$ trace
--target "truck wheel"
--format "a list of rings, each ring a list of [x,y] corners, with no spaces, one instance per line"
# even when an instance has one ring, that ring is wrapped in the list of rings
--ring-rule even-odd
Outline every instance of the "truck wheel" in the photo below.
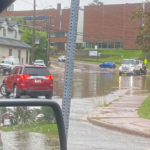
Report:
[[[10,92],[6,92],[5,89],[5,84],[3,83],[0,88],[0,91],[3,96],[9,96],[11,93]]]
[[[14,98],[20,98],[20,95],[17,88],[17,85],[15,85],[13,90]]]

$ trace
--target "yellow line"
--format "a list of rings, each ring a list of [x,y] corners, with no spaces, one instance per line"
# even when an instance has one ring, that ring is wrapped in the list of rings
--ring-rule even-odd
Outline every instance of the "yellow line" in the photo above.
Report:
[[[14,147],[9,143],[8,144],[9,146],[15,150],[19,150],[18,149]]]

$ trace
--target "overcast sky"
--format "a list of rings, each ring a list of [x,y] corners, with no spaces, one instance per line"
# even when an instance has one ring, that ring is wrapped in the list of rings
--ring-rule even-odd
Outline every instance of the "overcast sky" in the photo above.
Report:
[[[55,8],[57,7],[57,3],[61,3],[62,4],[62,8],[66,7],[70,8],[71,0],[36,0],[37,4],[37,9],[44,9],[46,7],[51,5],[54,9]],[[16,0],[15,4],[14,2],[15,10],[32,10],[33,8],[33,0]],[[120,0],[122,1],[118,0],[104,0],[106,1],[101,1],[105,4],[118,4],[133,3],[140,3],[145,1],[142,0]],[[89,4],[89,3],[93,1],[94,0],[80,0],[80,6],[84,6]]]

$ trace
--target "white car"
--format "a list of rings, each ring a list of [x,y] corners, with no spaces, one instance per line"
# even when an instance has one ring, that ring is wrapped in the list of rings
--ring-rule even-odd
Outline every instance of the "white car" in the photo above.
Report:
[[[122,64],[119,69],[119,75],[122,76],[120,75],[125,74],[130,75],[128,74],[132,75],[135,75],[136,73],[135,66],[136,68],[136,60],[134,59],[123,59]]]
[[[34,65],[43,66],[45,66],[45,64],[43,60],[35,60]]]
[[[58,61],[66,61],[66,56],[64,55],[60,55],[62,56],[58,57]]]

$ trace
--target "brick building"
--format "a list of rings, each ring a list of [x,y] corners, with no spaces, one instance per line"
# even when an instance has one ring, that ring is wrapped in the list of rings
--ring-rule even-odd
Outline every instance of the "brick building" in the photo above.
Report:
[[[142,2],[141,4],[127,4],[111,5],[91,6],[85,6],[84,11],[84,37],[85,47],[88,48],[94,48],[95,42],[99,42],[99,48],[112,48],[135,49],[139,49],[139,48],[135,43],[135,38],[138,32],[138,27],[143,24],[142,23],[142,19],[140,20],[132,21],[129,19],[129,15],[132,11],[134,9],[138,7],[138,6],[143,7],[143,6]]]
[[[50,15],[51,17],[53,22],[52,23],[53,26],[51,28],[51,40],[50,38],[51,45],[55,45],[60,49],[66,49],[67,44],[68,40],[69,21],[70,19],[70,9],[61,9],[60,5],[57,9],[53,9],[39,10],[36,11],[36,26],[42,27],[46,26],[46,23]],[[29,11],[7,11],[3,12],[2,16],[12,16],[17,17],[19,16],[24,18],[24,20],[28,22],[29,21],[32,25],[33,19],[33,10]],[[79,11],[79,19],[80,21],[78,25],[78,32],[82,32],[83,34],[83,22],[84,12],[80,10]],[[76,43],[77,43],[77,47],[79,45],[83,45],[83,35],[78,35]],[[43,30],[45,29],[40,29]]]
[[[84,43],[84,47],[88,49],[94,48],[95,45],[98,41],[99,48],[112,49],[116,48],[125,49],[137,49],[141,48],[139,47],[135,44],[135,38],[138,32],[138,27],[143,24],[142,23],[142,19],[138,20],[132,21],[129,19],[129,15],[132,11],[134,9],[138,7],[143,7],[143,3],[140,3],[136,4],[123,4],[111,5],[89,6],[85,6],[84,9],[79,11],[78,31],[77,42],[77,47],[81,47]],[[54,19],[54,26],[52,30],[51,31],[51,44],[56,46],[61,49],[66,49],[68,38],[69,23],[70,9],[66,9],[56,8],[58,9],[41,10],[41,11],[37,10],[37,14],[36,23],[37,26],[45,26],[46,21],[49,15],[51,15]],[[11,12],[5,12],[1,15],[14,16],[21,16],[27,21],[33,22],[33,11],[13,11]]]

